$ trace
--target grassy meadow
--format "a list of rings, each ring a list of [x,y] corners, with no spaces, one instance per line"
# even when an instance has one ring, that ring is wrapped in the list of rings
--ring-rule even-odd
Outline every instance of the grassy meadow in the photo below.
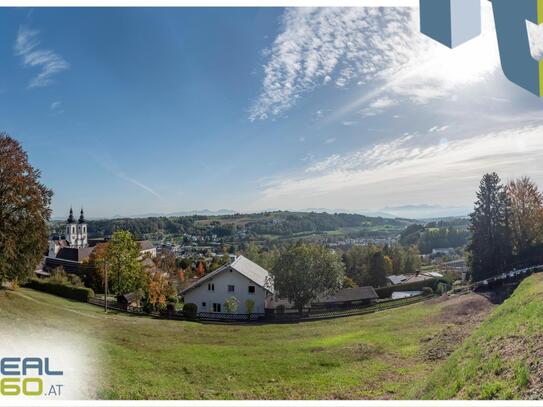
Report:
[[[18,289],[16,293],[0,289],[0,327],[5,332],[14,330],[24,335],[46,331],[84,336],[97,350],[93,363],[99,368],[95,397],[106,399],[384,399],[400,399],[408,397],[415,383],[423,381],[440,362],[425,358],[422,351],[424,339],[451,328],[444,310],[450,301],[434,300],[374,314],[296,324],[254,325],[224,325],[162,320],[117,313],[104,314],[101,308],[64,299],[28,289]]]

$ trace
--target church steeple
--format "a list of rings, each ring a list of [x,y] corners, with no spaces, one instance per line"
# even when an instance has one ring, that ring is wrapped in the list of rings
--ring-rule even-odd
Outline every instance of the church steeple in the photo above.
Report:
[[[78,223],[81,224],[86,223],[86,221],[84,217],[84,213],[83,208],[81,208],[80,215]]]
[[[73,210],[71,206],[69,216],[67,220],[67,223],[70,224],[75,223],[75,220],[73,214]]]

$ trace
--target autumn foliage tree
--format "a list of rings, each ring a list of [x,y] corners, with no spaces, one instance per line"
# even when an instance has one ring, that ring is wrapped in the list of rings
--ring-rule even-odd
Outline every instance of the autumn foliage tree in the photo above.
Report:
[[[152,305],[154,309],[159,309],[165,307],[168,297],[175,295],[175,291],[171,284],[167,274],[160,272],[152,273],[148,277],[147,298],[147,302]]]
[[[206,271],[206,266],[204,261],[198,261],[195,272],[196,272],[197,277],[202,277],[205,275]]]
[[[514,254],[521,254],[532,246],[542,243],[543,239],[543,196],[536,185],[528,176],[508,182],[507,193],[509,197],[511,216],[511,229],[513,248]]]
[[[49,207],[53,192],[40,182],[40,171],[29,164],[27,155],[18,142],[5,133],[0,132],[0,282],[7,281],[17,282],[26,280],[38,264],[47,248],[48,229],[47,224],[51,214]]]
[[[85,285],[91,288],[96,292],[102,292],[105,288],[105,270],[107,262],[107,249],[108,243],[98,243],[95,247],[90,256],[87,262],[90,267],[88,268],[89,270],[85,277]]]

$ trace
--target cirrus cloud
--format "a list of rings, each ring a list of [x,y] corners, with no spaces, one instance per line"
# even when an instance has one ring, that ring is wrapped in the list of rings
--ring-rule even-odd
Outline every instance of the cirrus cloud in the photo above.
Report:
[[[50,85],[53,81],[52,77],[57,74],[69,68],[70,64],[61,56],[55,52],[51,50],[39,48],[40,42],[38,38],[39,31],[30,29],[22,25],[18,31],[17,37],[15,42],[14,49],[15,55],[21,57],[24,67],[35,67],[39,68],[39,73],[28,83],[28,88],[44,87]]]
[[[437,139],[428,134],[406,134],[400,137],[349,153],[335,154],[311,163],[297,173],[279,175],[263,184],[259,200],[253,204],[254,208],[274,207],[288,201],[292,209],[308,207],[318,199],[319,205],[352,209],[363,207],[381,208],[388,205],[405,204],[405,198],[414,196],[427,202],[445,205],[455,204],[464,205],[471,200],[479,179],[485,171],[496,171],[505,177],[519,176],[528,173],[538,182],[543,182],[543,170],[540,165],[543,155],[543,125],[540,121],[519,127],[480,134],[466,138],[449,140]]]
[[[318,87],[331,84],[339,88],[345,88],[353,84],[364,86],[364,95],[340,107],[332,116],[332,120],[367,105],[362,114],[366,116],[375,115],[398,103],[398,97],[406,98],[415,103],[425,103],[432,99],[446,97],[454,90],[486,80],[499,66],[498,51],[490,5],[485,5],[483,15],[483,34],[453,51],[420,34],[417,8],[345,8],[289,9],[283,14],[281,31],[269,49],[265,51],[266,60],[261,93],[250,109],[249,120],[263,120],[279,116],[296,105],[297,101]]]

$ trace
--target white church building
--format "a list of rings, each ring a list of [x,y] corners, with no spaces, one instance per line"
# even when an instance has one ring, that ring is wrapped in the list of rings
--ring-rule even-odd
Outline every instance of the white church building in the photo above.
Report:
[[[88,247],[88,227],[84,217],[83,209],[81,209],[79,220],[76,222],[74,217],[72,207],[70,211],[65,228],[65,235],[64,239],[49,240],[49,256],[56,257],[60,250],[64,247],[77,248],[84,248]]]
[[[47,256],[45,258],[43,269],[47,273],[56,267],[61,266],[69,273],[81,274],[89,270],[88,260],[92,253],[97,243],[106,243],[108,239],[89,239],[88,234],[88,225],[82,208],[78,221],[74,217],[73,210],[71,207],[66,223],[64,236],[59,236],[50,240]],[[156,248],[149,240],[138,241],[141,256],[148,255],[155,258],[157,254]]]

